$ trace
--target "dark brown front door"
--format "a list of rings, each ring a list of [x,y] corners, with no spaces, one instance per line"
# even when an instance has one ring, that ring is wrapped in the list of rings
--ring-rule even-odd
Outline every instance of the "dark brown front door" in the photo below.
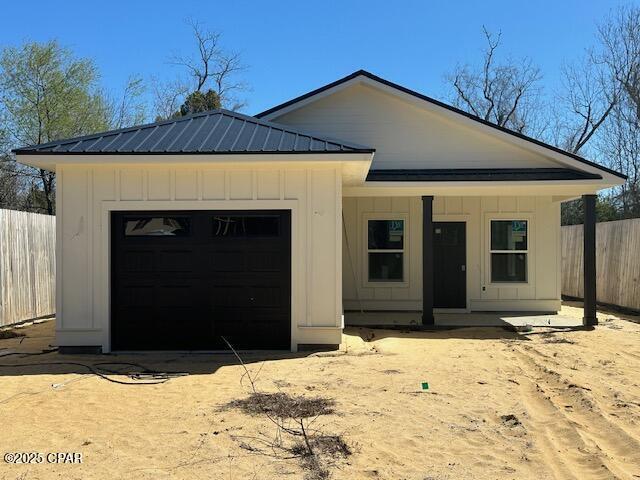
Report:
[[[290,349],[291,315],[291,231],[289,211],[185,211],[113,212],[111,219],[111,341],[113,350],[210,350],[227,348],[222,336],[238,349]]]
[[[434,308],[466,308],[466,222],[434,222]]]

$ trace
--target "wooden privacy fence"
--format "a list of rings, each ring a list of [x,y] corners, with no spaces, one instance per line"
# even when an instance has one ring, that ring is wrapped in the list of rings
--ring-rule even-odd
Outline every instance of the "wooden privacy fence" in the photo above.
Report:
[[[640,311],[640,219],[629,219],[596,224],[596,240],[597,302],[611,304]],[[583,299],[583,225],[562,226],[562,294]]]
[[[46,215],[8,210],[0,210],[0,327],[6,325],[22,321],[54,314],[55,310],[55,217]]]

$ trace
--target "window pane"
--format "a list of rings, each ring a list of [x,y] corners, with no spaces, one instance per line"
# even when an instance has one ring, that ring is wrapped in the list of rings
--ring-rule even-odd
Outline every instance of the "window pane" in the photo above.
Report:
[[[279,236],[279,216],[274,215],[266,216],[247,215],[245,216],[237,215],[239,216],[219,216],[213,217],[212,226],[213,224],[213,235],[217,237],[254,237],[258,236],[265,237],[275,237]]]
[[[388,281],[390,282],[403,280],[403,253],[369,253],[369,281]]]
[[[404,220],[368,220],[368,249],[403,249],[404,225]]]
[[[501,221],[491,221],[491,250],[527,250],[527,221],[523,220],[511,220]]]
[[[492,282],[527,282],[527,254],[521,253],[491,253],[491,278]]]
[[[146,217],[144,218],[130,218],[125,221],[125,236],[187,236],[190,232],[190,223],[189,218],[183,217]]]

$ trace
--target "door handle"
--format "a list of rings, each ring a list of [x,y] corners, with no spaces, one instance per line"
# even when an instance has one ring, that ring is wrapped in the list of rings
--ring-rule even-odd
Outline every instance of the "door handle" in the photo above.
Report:
[[[465,272],[466,270],[466,265],[461,265],[461,271]]]

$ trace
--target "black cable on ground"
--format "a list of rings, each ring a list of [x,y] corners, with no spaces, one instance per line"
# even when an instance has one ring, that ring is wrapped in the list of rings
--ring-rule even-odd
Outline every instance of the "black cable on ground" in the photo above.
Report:
[[[37,366],[41,366],[70,365],[84,368],[95,375],[110,382],[123,385],[152,385],[165,383],[170,379],[189,375],[185,372],[163,372],[151,370],[139,364],[123,362],[101,362],[91,365],[78,362],[62,361],[64,362],[45,362],[14,364],[0,364],[0,368],[25,368]],[[96,368],[97,365],[114,365],[135,366],[143,371],[130,374],[104,368]],[[106,374],[127,375],[133,379],[137,378],[146,381],[127,382],[111,378]]]

